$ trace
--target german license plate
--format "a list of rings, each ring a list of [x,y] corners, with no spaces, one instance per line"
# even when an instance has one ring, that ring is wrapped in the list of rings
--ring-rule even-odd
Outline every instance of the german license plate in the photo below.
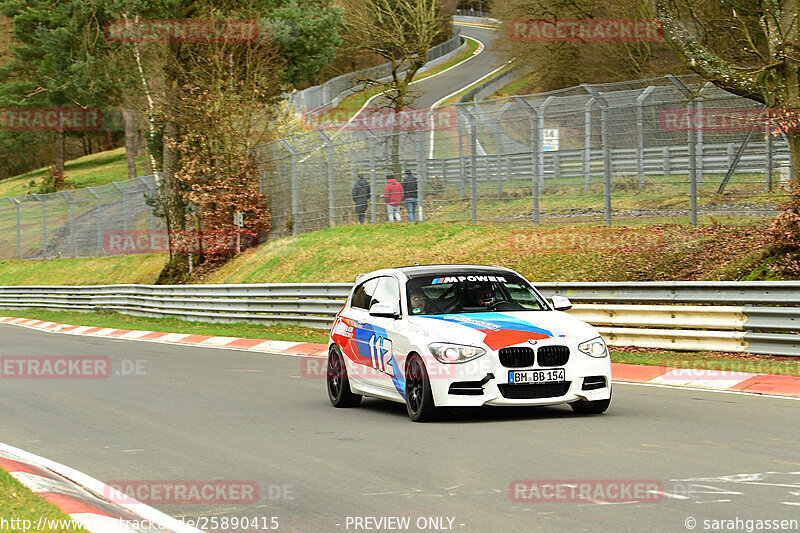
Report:
[[[566,381],[565,368],[554,368],[556,369],[539,370],[509,371],[508,384],[531,384],[555,382],[562,382]]]

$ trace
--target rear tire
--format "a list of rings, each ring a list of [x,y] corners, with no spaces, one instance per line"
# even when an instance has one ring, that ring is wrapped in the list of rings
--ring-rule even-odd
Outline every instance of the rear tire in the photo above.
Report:
[[[436,418],[438,411],[435,405],[430,385],[430,380],[424,364],[422,360],[418,355],[415,355],[409,360],[405,387],[407,412],[412,421],[417,422],[423,422],[430,421]]]
[[[362,399],[361,395],[353,394],[350,388],[345,362],[343,357],[338,347],[334,346],[329,351],[326,382],[329,400],[334,407],[341,408],[358,406]]]

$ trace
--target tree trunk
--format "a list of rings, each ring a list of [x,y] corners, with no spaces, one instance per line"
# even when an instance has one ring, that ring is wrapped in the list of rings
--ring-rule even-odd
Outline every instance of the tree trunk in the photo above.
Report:
[[[137,142],[137,132],[135,126],[134,116],[130,109],[123,108],[122,113],[125,123],[125,144],[128,175],[129,180],[137,177],[136,161],[136,157],[138,149]]]
[[[800,185],[800,131],[791,129],[790,129],[784,133],[788,142],[792,161],[793,171],[791,176],[793,188]]]
[[[65,136],[63,131],[58,131],[55,133],[56,139],[54,166],[55,172],[58,174],[64,174],[65,154]]]

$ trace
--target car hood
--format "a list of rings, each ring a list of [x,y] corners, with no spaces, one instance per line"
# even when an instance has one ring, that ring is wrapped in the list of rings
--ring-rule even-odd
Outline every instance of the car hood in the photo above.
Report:
[[[417,329],[419,334],[425,337],[427,342],[448,342],[471,345],[485,345],[492,350],[525,342],[531,339],[539,340],[564,338],[565,341],[582,342],[599,335],[592,326],[566,313],[557,311],[521,311],[517,312],[496,312],[411,316],[408,321],[412,330]]]

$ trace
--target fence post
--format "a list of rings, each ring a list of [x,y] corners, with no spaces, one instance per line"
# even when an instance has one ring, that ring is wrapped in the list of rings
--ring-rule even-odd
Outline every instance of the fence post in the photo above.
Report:
[[[417,222],[424,222],[424,210],[425,188],[427,180],[427,167],[426,148],[426,142],[429,137],[423,127],[417,132],[418,140],[418,160],[417,164],[418,176],[418,205],[419,209],[418,213]]]
[[[128,220],[127,213],[127,202],[126,193],[117,182],[112,182],[112,185],[120,192],[122,196],[123,212],[123,239],[127,239],[127,227],[128,229],[127,220]]]
[[[696,162],[696,138],[694,128],[694,106],[695,96],[678,78],[673,75],[667,75],[666,78],[678,88],[687,100],[686,105],[689,121],[688,133],[689,153],[689,176],[690,214],[690,225],[697,226],[697,185]]]
[[[72,255],[73,257],[77,257],[76,244],[74,222],[74,199],[69,195],[67,191],[61,191],[64,196],[69,200],[70,204],[70,220],[69,224]]]
[[[45,254],[47,245],[47,235],[46,231],[47,227],[47,216],[46,205],[45,200],[41,198],[41,195],[37,194],[33,194],[34,198],[35,198],[40,202],[42,210],[42,257],[46,258]]]
[[[644,160],[644,141],[643,118],[643,106],[646,99],[655,88],[654,86],[647,86],[637,98],[636,103],[637,127],[637,168],[638,188],[639,192],[643,190],[644,182],[643,176],[644,172],[643,166]]]
[[[532,171],[531,176],[532,198],[532,221],[534,225],[539,225],[540,221],[540,210],[539,205],[540,201],[539,180],[540,169],[539,162],[539,149],[541,132],[539,130],[539,124],[537,112],[526,100],[520,96],[514,96],[514,101],[518,103],[529,115],[531,123],[531,129],[530,133],[531,137],[531,161]]]
[[[376,204],[377,200],[376,185],[376,138],[374,134],[372,134],[369,139],[370,178],[370,219],[372,224],[377,224],[377,208]]]
[[[299,208],[297,162],[297,153],[285,140],[281,139],[279,141],[284,148],[289,152],[291,160],[291,203],[292,225],[292,231],[293,235],[297,235],[299,232],[299,222],[298,218],[299,212]]]
[[[765,149],[766,153],[765,162],[765,192],[771,192],[771,184],[773,161],[773,145],[769,125],[765,129]]]
[[[609,108],[607,100],[593,87],[587,84],[580,85],[601,105],[601,132],[603,155],[603,164],[604,206],[604,214],[605,224],[609,226],[612,224],[611,211],[611,161],[609,131]]]
[[[335,179],[334,170],[334,148],[332,140],[324,133],[320,130],[314,130],[319,134],[323,141],[327,146],[328,151],[327,164],[328,190],[328,203],[329,227],[335,227],[335,196],[334,183]]]
[[[591,184],[591,110],[596,100],[592,97],[586,102],[584,109],[584,147],[582,157],[583,155],[583,169],[585,184],[584,188],[586,193],[589,192]]]
[[[553,96],[548,96],[541,105],[539,111],[539,136],[540,134],[539,143],[539,164],[540,172],[539,177],[540,181],[539,183],[540,193],[544,186],[545,163],[544,160],[543,133],[545,126],[546,109],[550,104],[554,98]]]
[[[87,187],[88,191],[96,198],[97,206],[96,204],[97,218],[96,224],[97,236],[97,256],[103,255],[102,240],[102,205],[100,197],[94,189],[93,187]]]
[[[21,228],[20,205],[19,201],[12,197],[7,198],[14,204],[16,211],[16,225],[17,247],[17,255],[19,260],[23,259],[22,258],[21,249]]]
[[[477,127],[475,117],[464,107],[459,106],[459,110],[464,114],[469,123],[470,135],[471,182],[470,203],[470,216],[473,223],[477,221]]]
[[[464,154],[463,131],[463,118],[460,112],[461,106],[456,104],[457,113],[458,133],[459,158],[460,172],[460,199],[464,200],[465,194],[466,170],[466,166]]]
[[[153,208],[148,209],[149,215],[150,239],[150,250],[154,251],[156,247],[155,246],[155,217],[153,213]],[[146,190],[154,193],[155,189],[155,185],[151,185],[143,176],[139,178],[145,186]],[[263,193],[263,182],[264,170],[262,170],[260,174],[261,174],[261,181],[260,188],[259,192]]]

